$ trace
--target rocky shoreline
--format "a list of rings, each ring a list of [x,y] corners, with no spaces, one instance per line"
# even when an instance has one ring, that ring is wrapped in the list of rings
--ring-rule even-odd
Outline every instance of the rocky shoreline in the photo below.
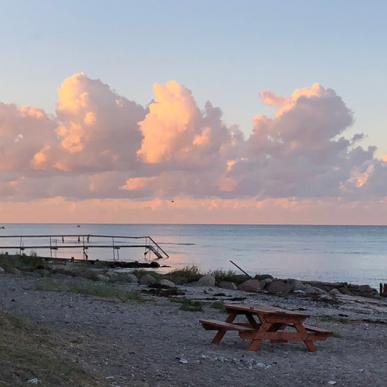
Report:
[[[70,384],[65,381],[56,385],[76,385],[131,386],[205,386],[221,384],[225,386],[256,386],[258,380],[265,386],[314,386],[334,384],[341,386],[383,386],[387,377],[387,361],[385,357],[387,329],[387,300],[368,287],[340,283],[334,284],[273,278],[269,275],[259,275],[256,279],[229,272],[215,272],[203,275],[194,267],[163,274],[154,271],[99,267],[87,268],[76,263],[42,265],[37,258],[33,263],[23,259],[15,265],[0,259],[0,312],[28,319],[60,339],[60,347],[68,365],[75,364],[98,381],[93,384],[81,383]],[[212,333],[203,330],[198,322],[200,318],[225,319],[223,303],[265,304],[303,312],[311,316],[311,324],[333,331],[335,336],[318,345],[318,351],[313,354],[306,352],[304,347],[295,343],[273,345],[265,342],[257,353],[246,352],[244,342],[230,333],[218,347],[210,344]],[[44,368],[31,370],[23,383],[21,370],[16,368],[12,372],[20,383],[7,383],[3,372],[4,364],[0,355],[0,382],[5,385],[27,385],[28,380],[38,380],[43,385],[48,385]],[[7,364],[18,363],[9,359]],[[31,327],[26,332],[35,332]]]

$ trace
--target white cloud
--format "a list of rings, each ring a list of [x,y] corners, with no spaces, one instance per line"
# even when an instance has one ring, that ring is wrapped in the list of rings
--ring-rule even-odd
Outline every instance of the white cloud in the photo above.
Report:
[[[59,88],[56,116],[50,117],[43,110],[0,103],[0,197],[10,200],[62,197],[74,200],[95,198],[122,199],[166,199],[178,196],[206,199],[237,199],[243,197],[255,200],[277,199],[340,198],[347,200],[366,200],[377,197],[382,198],[387,195],[387,162],[375,158],[376,147],[363,148],[359,144],[364,135],[356,135],[349,139],[344,133],[353,123],[352,113],[335,92],[318,84],[295,90],[289,97],[278,96],[269,90],[261,93],[262,102],[275,108],[273,117],[257,115],[254,119],[251,135],[245,140],[240,129],[225,125],[220,109],[207,102],[203,109],[198,106],[190,90],[175,81],[154,85],[154,101],[146,109],[113,91],[105,84],[80,73],[67,78]]]

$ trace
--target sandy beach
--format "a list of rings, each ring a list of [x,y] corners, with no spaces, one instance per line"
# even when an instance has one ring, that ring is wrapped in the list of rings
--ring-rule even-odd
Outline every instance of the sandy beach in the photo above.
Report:
[[[32,326],[48,329],[49,334],[61,341],[64,355],[67,361],[80,367],[93,377],[95,381],[79,385],[131,386],[211,386],[215,385],[240,386],[321,386],[326,385],[349,386],[384,386],[387,375],[386,343],[387,325],[387,300],[341,295],[334,304],[294,295],[283,297],[262,293],[250,293],[205,286],[178,286],[185,293],[184,300],[200,300],[202,307],[200,311],[186,311],[175,298],[159,297],[142,292],[150,289],[145,285],[119,283],[115,287],[139,296],[123,301],[113,298],[77,294],[67,291],[54,291],[53,284],[71,286],[91,284],[95,281],[58,274],[50,275],[51,290],[47,291],[47,277],[36,273],[2,273],[0,280],[0,311],[29,320]],[[317,353],[308,353],[302,343],[282,344],[270,344],[265,342],[256,353],[246,351],[246,344],[234,332],[228,333],[222,343],[218,346],[210,344],[214,332],[203,330],[199,323],[200,318],[211,318],[224,320],[226,314],[218,308],[219,303],[242,295],[244,303],[273,305],[292,310],[301,310],[311,315],[310,323],[333,331],[334,335],[325,342],[317,343]],[[35,382],[34,378],[5,380],[3,366],[0,370],[0,385],[28,385]],[[42,375],[34,375],[39,385],[48,385]],[[63,385],[67,385],[66,376],[62,377]]]

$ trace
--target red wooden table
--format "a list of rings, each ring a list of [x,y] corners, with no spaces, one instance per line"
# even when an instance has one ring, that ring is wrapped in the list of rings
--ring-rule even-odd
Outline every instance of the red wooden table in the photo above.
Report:
[[[237,331],[241,339],[251,340],[248,349],[252,351],[256,351],[263,340],[269,340],[273,342],[303,341],[309,352],[315,352],[316,348],[314,342],[320,340],[325,340],[333,333],[327,330],[303,324],[309,315],[303,313],[295,312],[269,306],[257,305],[250,306],[246,305],[240,305],[226,304],[225,307],[228,316],[225,321],[209,320],[199,320],[206,330],[218,330],[212,341],[215,344],[219,344],[227,331]],[[240,314],[245,317],[245,322],[233,322]]]

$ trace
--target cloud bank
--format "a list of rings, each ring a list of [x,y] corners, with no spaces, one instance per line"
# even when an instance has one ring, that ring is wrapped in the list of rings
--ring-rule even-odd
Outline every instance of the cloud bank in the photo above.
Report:
[[[66,79],[59,88],[56,114],[50,115],[38,108],[18,106],[0,102],[0,198],[7,203],[58,198],[75,201],[96,199],[140,201],[169,200],[177,197],[204,202],[216,200],[236,203],[241,199],[251,204],[269,200],[281,201],[339,200],[349,202],[384,200],[387,194],[387,163],[375,157],[376,147],[363,148],[360,144],[364,134],[358,134],[350,138],[346,133],[353,123],[353,114],[336,92],[319,84],[295,90],[290,96],[279,96],[268,90],[260,92],[261,102],[273,108],[273,116],[255,115],[251,129],[242,131],[236,125],[230,126],[223,121],[221,109],[208,102],[201,108],[189,89],[175,81],[153,85],[154,96],[152,102],[146,107],[119,95],[101,81],[88,78],[84,73],[77,73]]]

